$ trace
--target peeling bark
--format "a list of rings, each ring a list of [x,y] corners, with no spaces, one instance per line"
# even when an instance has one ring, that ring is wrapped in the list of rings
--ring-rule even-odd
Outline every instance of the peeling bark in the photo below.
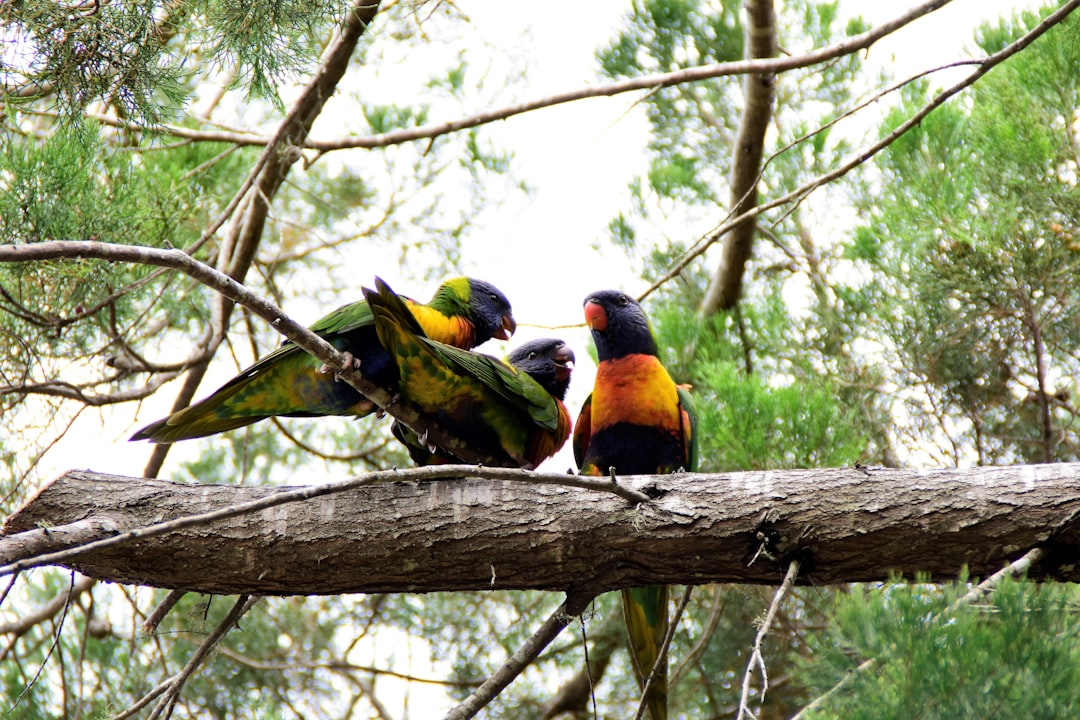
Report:
[[[343,490],[313,485],[323,495],[83,553],[63,565],[102,580],[213,593],[314,594],[515,589],[599,591],[661,583],[778,583],[788,558],[801,559],[800,583],[819,584],[885,580],[891,572],[926,572],[934,579],[954,578],[966,565],[973,576],[986,576],[1029,547],[1045,546],[1048,558],[1031,575],[1080,582],[1080,463],[929,471],[860,468],[628,477],[619,481],[657,499],[634,506],[612,493],[556,485],[479,479],[387,483]],[[71,471],[50,484],[5,523],[0,556],[8,558],[21,533],[93,518],[106,519],[122,531],[285,493],[289,489],[190,484]],[[551,481],[560,476],[503,471]]]

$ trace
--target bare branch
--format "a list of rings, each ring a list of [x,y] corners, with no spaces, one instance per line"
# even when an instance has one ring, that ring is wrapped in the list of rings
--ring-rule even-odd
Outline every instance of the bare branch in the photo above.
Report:
[[[145,619],[142,628],[143,633],[149,635],[156,633],[158,626],[164,618],[179,602],[186,593],[186,591],[180,590],[172,590],[156,605]]]
[[[737,720],[741,720],[745,717],[753,720],[756,716],[749,708],[750,685],[755,666],[760,669],[762,680],[759,701],[763,702],[769,684],[767,670],[761,650],[762,645],[783,600],[791,590],[798,575],[801,563],[797,560],[792,560],[789,564],[783,581],[777,590],[756,635],[743,679],[738,710]]]
[[[39,607],[20,616],[18,620],[10,623],[0,624],[0,634],[11,634],[18,636],[25,634],[28,630],[40,623],[53,617],[62,610],[71,600],[88,591],[96,584],[97,580],[87,577],[80,577],[67,591]]]
[[[758,59],[712,64],[665,73],[657,73],[602,85],[589,86],[476,114],[458,119],[364,137],[349,137],[332,140],[304,140],[295,146],[324,153],[336,150],[383,147],[421,140],[425,140],[495,122],[533,111],[589,98],[608,97],[635,91],[654,91],[659,88],[736,75],[768,75],[811,66],[868,49],[878,41],[916,20],[948,4],[952,0],[931,0],[862,34],[846,38],[830,46],[801,55],[770,59]],[[232,143],[238,146],[261,146],[273,141],[265,136],[238,131],[218,130],[208,131],[161,124],[154,129],[178,137],[199,141]],[[119,127],[127,127],[129,122],[101,115],[88,115],[92,119]]]
[[[492,700],[537,658],[540,654],[568,624],[581,615],[595,596],[595,593],[568,593],[566,599],[559,607],[541,626],[489,679],[460,704],[447,713],[444,720],[466,720],[473,717]]]
[[[148,717],[148,720],[164,717],[170,717],[174,706],[185,683],[230,630],[237,624],[239,620],[260,598],[241,595],[237,599],[229,613],[199,647],[182,670],[172,678],[158,702]]]
[[[843,176],[866,162],[918,124],[931,112],[950,98],[973,84],[995,67],[1027,47],[1039,37],[1061,22],[1080,5],[1080,0],[1069,0],[1025,35],[1001,50],[983,59],[972,73],[952,86],[942,91],[911,117],[883,138],[836,168],[813,179],[789,193],[726,220],[700,239],[674,263],[671,269],[659,278],[638,297],[642,299],[682,273],[683,269],[736,226],[769,210],[794,202],[799,202],[815,190]]]

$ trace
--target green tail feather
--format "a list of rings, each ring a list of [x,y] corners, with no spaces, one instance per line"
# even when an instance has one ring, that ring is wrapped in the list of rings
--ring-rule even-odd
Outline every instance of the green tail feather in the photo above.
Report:
[[[669,627],[668,608],[668,585],[624,589],[622,593],[624,616],[628,633],[630,653],[639,685],[643,689],[649,675],[657,664],[660,649]],[[667,660],[665,656],[650,686],[646,703],[651,720],[667,720],[668,683]]]

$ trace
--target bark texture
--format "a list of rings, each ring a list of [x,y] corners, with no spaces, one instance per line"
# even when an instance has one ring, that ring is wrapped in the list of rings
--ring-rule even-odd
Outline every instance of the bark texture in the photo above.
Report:
[[[855,468],[623,478],[619,481],[656,498],[636,506],[613,494],[571,487],[485,479],[387,483],[332,493],[84,553],[62,564],[102,580],[214,593],[325,594],[352,592],[419,592],[497,589],[538,589],[595,592],[660,583],[779,583],[787,559],[797,557],[804,564],[799,581],[816,584],[884,580],[893,572],[926,572],[936,579],[954,578],[966,565],[974,576],[985,576],[1033,546],[1044,546],[1049,554],[1031,575],[1080,582],[1080,463],[926,471]],[[189,484],[71,471],[52,483],[6,521],[0,544],[0,562],[18,557],[19,533],[93,520],[109,534],[284,493],[285,489]]]
[[[758,206],[758,183],[762,167],[765,138],[774,105],[776,76],[770,73],[746,74],[744,81],[745,105],[732,152],[731,216],[740,216]],[[739,299],[745,267],[750,257],[757,226],[757,217],[750,217],[732,228],[723,242],[721,260],[703,300],[701,311],[705,316],[733,308]],[[772,0],[748,0],[745,5],[747,11],[744,55],[747,60],[775,57],[777,51],[777,37],[775,11]]]

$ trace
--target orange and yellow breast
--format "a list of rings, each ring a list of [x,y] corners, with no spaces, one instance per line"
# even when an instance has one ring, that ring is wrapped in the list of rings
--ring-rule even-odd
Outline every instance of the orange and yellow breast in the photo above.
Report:
[[[601,363],[598,369],[592,398],[591,425],[593,433],[620,423],[651,427],[676,433],[681,431],[679,402],[676,385],[658,359],[652,355],[634,354]]]

